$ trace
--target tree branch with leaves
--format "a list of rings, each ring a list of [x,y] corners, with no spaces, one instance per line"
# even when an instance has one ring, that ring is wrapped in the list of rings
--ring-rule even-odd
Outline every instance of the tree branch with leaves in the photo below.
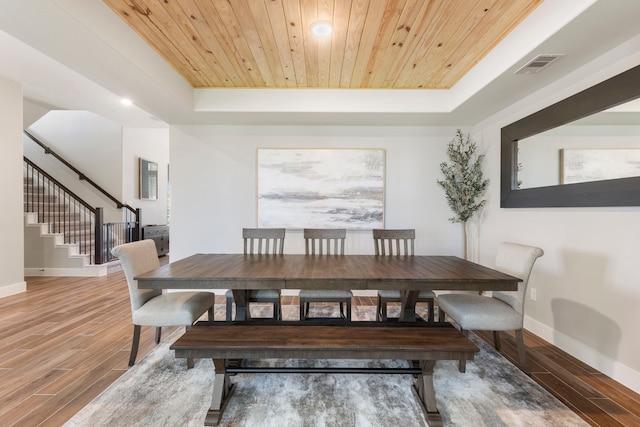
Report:
[[[436,182],[444,189],[448,204],[455,215],[449,221],[462,223],[464,236],[464,258],[468,258],[468,246],[467,223],[475,213],[485,204],[486,200],[480,199],[490,180],[483,179],[482,164],[485,155],[476,155],[477,145],[469,136],[464,137],[460,129],[457,129],[455,138],[448,143],[447,154],[451,164],[444,162],[439,165],[445,178]]]

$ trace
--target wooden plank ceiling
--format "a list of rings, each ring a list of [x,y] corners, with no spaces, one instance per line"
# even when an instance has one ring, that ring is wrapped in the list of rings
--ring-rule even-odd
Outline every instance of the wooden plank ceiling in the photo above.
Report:
[[[364,88],[449,89],[459,80],[544,0],[104,0],[106,4],[154,49],[195,88],[219,87],[284,88]],[[317,20],[330,21],[334,31],[329,37],[319,38],[311,33],[310,26]]]

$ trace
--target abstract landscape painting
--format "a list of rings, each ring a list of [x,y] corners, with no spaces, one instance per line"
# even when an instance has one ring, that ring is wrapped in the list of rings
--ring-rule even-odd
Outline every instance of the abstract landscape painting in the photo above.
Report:
[[[258,149],[257,156],[257,199],[258,227],[283,227],[292,229],[305,228],[336,228],[361,229],[382,228],[384,223],[384,191],[385,151],[381,149]]]

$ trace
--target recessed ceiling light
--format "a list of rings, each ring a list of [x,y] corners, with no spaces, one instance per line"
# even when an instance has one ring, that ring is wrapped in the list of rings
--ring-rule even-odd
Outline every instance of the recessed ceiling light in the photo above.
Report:
[[[324,37],[330,35],[332,31],[332,25],[330,22],[326,21],[315,21],[311,26],[311,31],[317,36]]]
[[[127,98],[122,98],[120,102],[124,105],[127,106],[132,105],[133,103],[131,99]]]

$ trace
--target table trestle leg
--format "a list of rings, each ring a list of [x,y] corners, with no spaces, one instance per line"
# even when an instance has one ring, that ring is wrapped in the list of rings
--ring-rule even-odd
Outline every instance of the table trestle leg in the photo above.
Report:
[[[425,416],[430,427],[440,427],[443,425],[441,416],[437,409],[433,379],[433,373],[435,364],[435,360],[420,361],[422,372],[418,377],[414,384],[413,389],[423,409]]]
[[[215,371],[213,392],[211,406],[207,413],[205,420],[205,426],[217,426],[221,419],[224,410],[235,388],[235,384],[232,383],[229,376],[226,371],[226,361],[223,359],[213,359]]]
[[[416,314],[415,309],[419,294],[419,291],[414,291],[403,290],[401,293],[401,305],[399,317],[399,321],[408,322],[415,322],[417,318]]]
[[[238,321],[250,320],[251,319],[249,307],[249,291],[242,289],[232,289],[236,309],[235,320]]]

